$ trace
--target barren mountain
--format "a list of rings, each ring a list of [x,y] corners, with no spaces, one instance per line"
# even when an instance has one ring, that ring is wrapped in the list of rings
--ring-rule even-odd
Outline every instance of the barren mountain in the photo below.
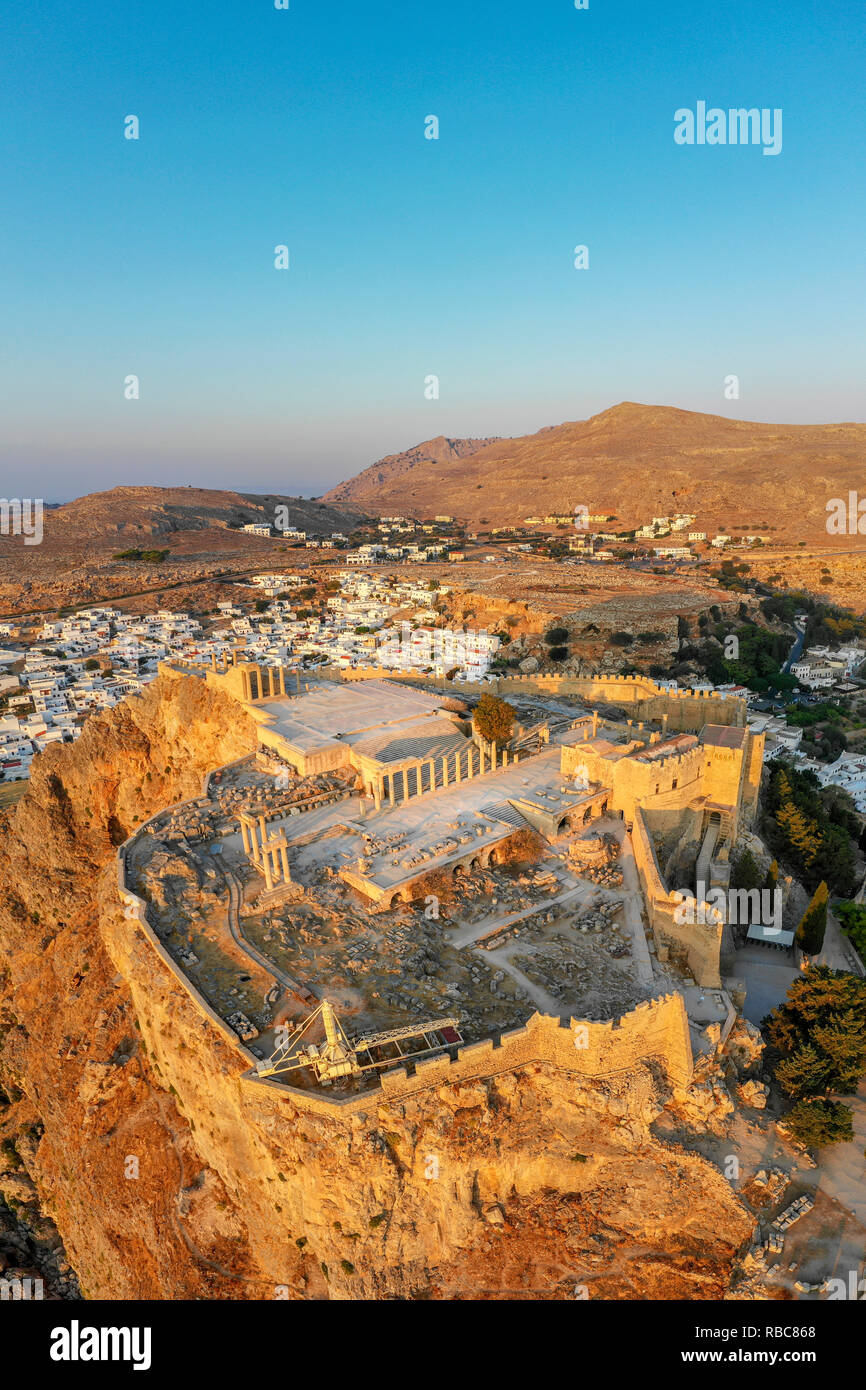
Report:
[[[473,439],[454,439],[438,436],[408,450],[381,459],[350,480],[339,484],[324,495],[323,500],[335,506],[345,504],[368,505],[378,516],[389,510],[379,506],[381,498],[395,488],[400,489],[394,496],[393,507],[405,509],[403,490],[407,479],[414,485],[416,477],[426,479],[434,477],[440,465],[456,464],[493,444],[501,442],[498,437]],[[444,501],[440,507],[438,497],[435,511],[443,511]]]
[[[395,511],[421,518],[445,511],[472,525],[518,523],[531,515],[572,514],[576,506],[586,506],[590,513],[617,517],[620,528],[677,511],[697,514],[696,529],[766,534],[776,532],[774,539],[792,541],[826,534],[827,502],[861,486],[866,458],[866,424],[789,425],[756,423],[671,408],[625,402],[585,420],[548,427],[528,436],[477,443],[474,451],[433,454],[432,443],[380,462],[327,494],[325,500],[358,505],[380,514]],[[846,537],[831,537],[834,545],[850,543]]]
[[[85,495],[46,513],[45,530],[49,539],[59,540],[78,537],[164,535],[173,532],[214,528],[222,529],[254,522],[274,523],[275,508],[282,504],[289,509],[289,524],[318,535],[354,526],[362,512],[351,506],[336,509],[325,504],[286,495],[254,494],[189,487],[119,486],[110,490]]]

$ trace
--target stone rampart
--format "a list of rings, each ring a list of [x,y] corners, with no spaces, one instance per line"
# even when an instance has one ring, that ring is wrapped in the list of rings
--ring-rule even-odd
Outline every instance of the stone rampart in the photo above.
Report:
[[[604,1079],[654,1061],[661,1066],[671,1084],[686,1088],[691,1081],[693,1064],[687,1016],[682,995],[673,994],[641,1004],[618,1020],[600,1023],[572,1019],[567,1023],[551,1016],[534,1013],[521,1028],[460,1048],[454,1061],[447,1055],[417,1062],[412,1073],[405,1068],[396,1068],[383,1074],[377,1089],[343,1097],[298,1089],[249,1072],[240,1079],[246,1084],[269,1090],[301,1109],[329,1115],[369,1110],[371,1103],[400,1100],[443,1085],[457,1086],[533,1066],[547,1066],[582,1079]]]
[[[598,1022],[572,1019],[567,1026],[557,1018],[534,1014],[522,1028],[460,1048],[454,1061],[448,1055],[418,1062],[411,1073],[405,1068],[396,1068],[379,1076],[378,1084],[353,1096],[346,1097],[299,1089],[255,1074],[254,1057],[230,1027],[205,1000],[160,941],[147,919],[146,902],[128,887],[125,864],[132,844],[162,812],[157,813],[141,826],[116,851],[118,893],[126,917],[142,935],[161,964],[185,993],[203,1020],[233,1049],[244,1068],[242,1083],[271,1091],[276,1099],[290,1100],[297,1108],[328,1115],[363,1110],[380,1101],[397,1099],[443,1085],[456,1085],[537,1064],[550,1066],[582,1078],[604,1078],[653,1061],[661,1066],[672,1084],[683,1088],[690,1083],[693,1064],[687,1017],[682,997],[678,993],[647,1001],[617,1020]]]

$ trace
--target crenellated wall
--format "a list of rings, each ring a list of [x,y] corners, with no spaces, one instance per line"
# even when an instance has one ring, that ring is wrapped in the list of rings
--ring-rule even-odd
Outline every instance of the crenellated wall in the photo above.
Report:
[[[682,807],[704,791],[703,780],[706,763],[705,749],[701,746],[648,761],[627,755],[617,758],[605,758],[603,750],[595,750],[590,743],[562,746],[561,769],[564,778],[569,778],[585,767],[589,782],[611,788],[610,807],[631,822],[637,804],[676,808]],[[641,745],[622,745],[623,750],[641,751]]]
[[[275,1100],[288,1099],[301,1108],[321,1114],[347,1113],[368,1110],[372,1101],[398,1101],[447,1084],[456,1086],[540,1064],[589,1080],[614,1076],[651,1061],[659,1063],[674,1086],[687,1087],[692,1080],[693,1062],[687,1015],[682,996],[676,993],[642,1003],[619,1019],[599,1023],[573,1019],[568,1022],[535,1012],[522,1027],[459,1049],[455,1060],[445,1056],[419,1061],[411,1074],[406,1068],[396,1068],[383,1074],[376,1090],[345,1097],[299,1089],[246,1072],[241,1082],[271,1091]]]

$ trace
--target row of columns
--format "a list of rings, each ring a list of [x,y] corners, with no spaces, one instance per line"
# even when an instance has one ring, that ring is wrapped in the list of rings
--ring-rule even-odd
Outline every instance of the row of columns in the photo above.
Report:
[[[287,690],[286,679],[286,668],[282,666],[276,667],[245,662],[242,672],[243,692],[244,699],[249,700],[285,696],[291,692]],[[226,654],[220,666],[215,652],[211,654],[211,671],[224,673],[238,664],[238,652],[235,648],[231,653],[231,660]],[[295,693],[301,695],[302,689],[300,669],[295,672]],[[257,694],[253,696],[251,679],[254,669],[257,673]]]
[[[279,883],[292,883],[288,859],[286,833],[282,830],[269,838],[265,818],[263,814],[257,818],[247,813],[240,813],[239,820],[244,850],[255,867],[263,873],[268,892]]]
[[[376,812],[380,809],[385,796],[392,807],[396,804],[398,783],[397,779],[402,777],[403,800],[408,800],[413,795],[412,784],[414,780],[414,796],[423,795],[423,772],[426,763],[427,770],[428,792],[436,789],[437,768],[441,769],[441,786],[446,789],[451,783],[452,771],[449,767],[450,755],[417,761],[412,765],[375,776],[370,784]],[[454,755],[453,766],[453,781],[457,784],[488,772],[496,770],[498,757],[500,770],[509,765],[509,752],[504,748],[499,756],[496,744],[491,743],[486,768],[484,747],[478,746],[478,768],[475,767],[475,744],[469,744],[464,774],[462,750]],[[516,754],[511,754],[512,761],[516,761]]]

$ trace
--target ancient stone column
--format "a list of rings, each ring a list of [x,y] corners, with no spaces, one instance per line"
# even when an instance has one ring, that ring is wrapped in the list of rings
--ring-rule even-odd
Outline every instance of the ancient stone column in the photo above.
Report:
[[[598,713],[594,709],[592,717],[592,735],[594,739],[597,733],[598,725]]]
[[[285,673],[285,668],[281,665],[279,669],[280,689],[280,694],[284,696],[286,695]]]
[[[502,769],[507,768],[508,764],[508,750],[503,748],[502,755]]]
[[[211,669],[216,672],[217,669],[217,664],[216,653],[212,651],[211,656]]]
[[[447,788],[449,785],[449,776],[447,755],[444,755],[442,761],[443,783],[443,788]]]
[[[266,827],[266,823],[264,815],[260,815],[258,818],[258,822],[260,831],[261,845],[260,858],[266,854],[267,832]]]
[[[479,755],[479,775],[484,775],[484,753],[483,748],[480,744],[478,749]]]
[[[287,847],[284,843],[279,846],[283,877],[283,881],[287,883],[291,882],[291,877],[287,855]]]
[[[462,780],[462,750],[458,750],[455,756],[455,779],[457,784],[460,784]]]
[[[429,769],[430,790],[432,793],[435,789],[435,772],[434,759],[431,758],[428,765]]]
[[[491,771],[495,771],[496,767],[497,745],[495,739],[491,744]]]
[[[418,796],[422,796],[422,763],[419,759],[416,765],[416,791]]]
[[[385,778],[388,788],[389,803],[392,808],[395,804],[395,787],[394,783],[396,774],[392,773]]]
[[[245,819],[241,818],[240,821],[240,826],[242,837],[243,846],[245,853],[249,855],[251,850],[250,833]]]
[[[378,812],[381,808],[381,784],[378,777],[372,782],[372,791],[375,809]]]
[[[265,879],[266,887],[268,891],[272,890],[274,885],[270,861],[270,855],[267,849],[263,849],[262,860],[262,867]]]

